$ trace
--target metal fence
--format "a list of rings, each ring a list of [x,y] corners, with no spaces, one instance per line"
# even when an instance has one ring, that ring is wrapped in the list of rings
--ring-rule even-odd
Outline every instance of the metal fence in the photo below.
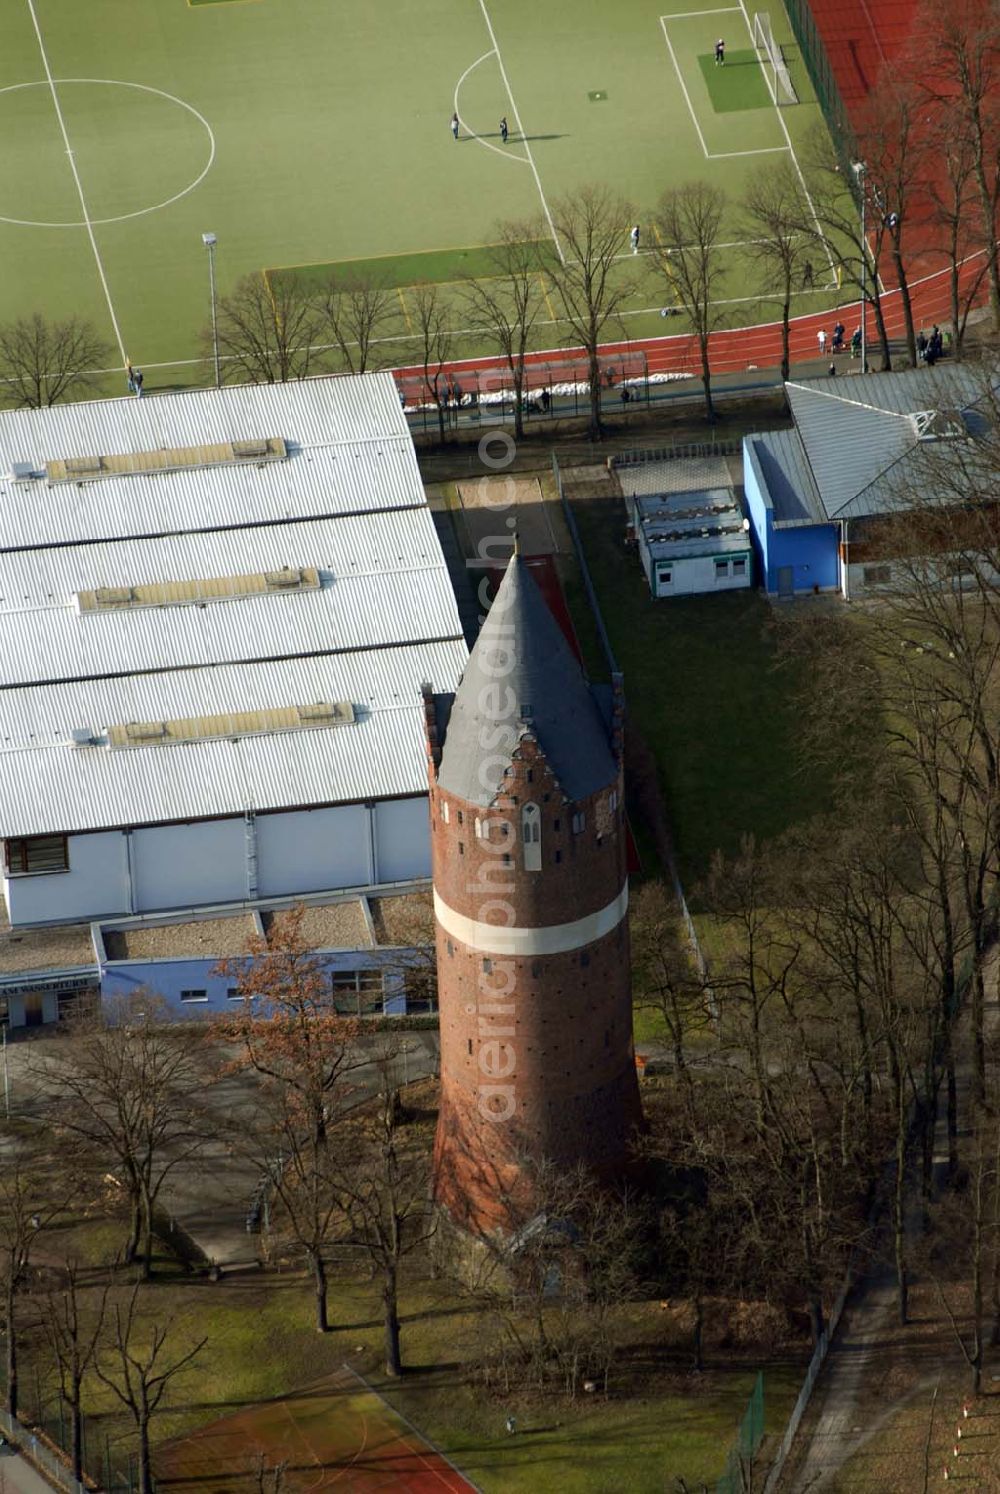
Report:
[[[611,458],[614,468],[624,468],[679,459],[691,460],[718,457],[739,456],[742,452],[742,443],[735,439],[708,442],[686,443],[675,443],[665,447],[636,449],[632,451],[617,453]]]
[[[566,495],[557,455],[553,450],[552,466],[561,508],[570,533],[588,601],[612,678],[621,677],[590,572],[572,506]],[[686,900],[685,894],[671,846],[668,838],[661,850],[679,908],[693,958],[706,989],[708,1002],[713,1017],[717,1022],[719,1013],[714,993],[710,987],[708,966]],[[694,448],[672,448],[667,455],[689,454]],[[636,460],[659,459],[646,452],[635,452]],[[614,461],[617,466],[628,460],[627,454],[615,455]]]
[[[82,1426],[82,1463],[85,1482],[79,1482],[72,1475],[68,1451],[71,1439],[70,1410],[59,1394],[43,1400],[37,1377],[29,1376],[22,1382],[22,1400],[24,1407],[21,1417],[13,1418],[0,1408],[0,1430],[54,1487],[72,1494],[87,1494],[96,1487],[106,1494],[136,1494],[139,1482],[137,1453],[121,1446],[103,1429],[99,1418],[84,1416]]]
[[[826,47],[818,28],[808,0],[785,0],[785,6],[792,28],[819,102],[838,151],[842,156],[847,152],[850,135],[849,118]]]
[[[765,1410],[763,1373],[758,1372],[754,1387],[738,1429],[736,1440],[729,1454],[725,1471],[716,1484],[716,1494],[748,1494],[752,1487],[751,1476],[752,1463],[760,1447],[764,1434],[764,1416]]]
[[[48,1482],[57,1488],[66,1490],[70,1494],[87,1494],[86,1486],[73,1478],[69,1467],[41,1438],[38,1433],[11,1416],[4,1410],[0,1408],[0,1432],[35,1466]]]
[[[394,375],[402,404],[412,429],[434,434],[442,423],[447,430],[483,422],[493,425],[514,421],[515,403],[512,373],[506,362],[465,369],[432,366],[427,375],[414,369],[396,371]],[[589,369],[587,359],[572,355],[525,363],[521,410],[527,425],[543,425],[556,419],[590,414]],[[600,354],[601,406],[604,414],[648,407],[650,400],[648,362],[642,350]]]

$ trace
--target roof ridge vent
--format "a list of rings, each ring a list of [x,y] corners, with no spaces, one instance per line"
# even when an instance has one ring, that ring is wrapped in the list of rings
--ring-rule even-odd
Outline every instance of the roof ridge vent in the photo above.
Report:
[[[953,408],[932,408],[913,412],[909,418],[917,438],[922,441],[949,440],[965,438],[968,432],[960,410]]]
[[[338,727],[354,723],[357,718],[352,701],[320,702],[243,711],[226,711],[204,716],[177,718],[160,721],[117,724],[107,728],[110,747],[117,749],[188,744],[224,740],[236,741],[240,738],[311,729]]]

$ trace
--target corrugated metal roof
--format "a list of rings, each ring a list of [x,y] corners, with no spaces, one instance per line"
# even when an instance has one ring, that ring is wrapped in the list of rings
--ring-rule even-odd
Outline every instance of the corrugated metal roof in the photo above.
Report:
[[[90,541],[418,505],[425,502],[414,451],[390,374],[310,380],[282,385],[237,387],[139,399],[127,398],[0,413],[0,549]],[[280,435],[289,443],[289,460],[146,475],[109,476],[51,485],[43,479],[12,480],[12,465],[26,463],[38,472],[52,459],[241,440]]]
[[[891,373],[813,380],[785,385],[794,421],[817,487],[823,510],[828,519],[859,517],[898,508],[903,480],[895,484],[884,479],[909,453],[919,450],[920,442],[910,416],[922,410],[962,410],[978,402],[983,394],[982,380],[975,371],[956,365]],[[907,464],[905,485],[909,492],[921,480],[920,461]]]
[[[0,837],[230,815],[244,811],[423,793],[426,783],[420,684],[429,677],[453,687],[467,658],[457,608],[392,377],[377,375],[117,400],[0,414],[0,475],[19,463],[40,471],[47,461],[280,437],[288,445],[288,460],[48,484],[45,480],[0,480],[0,568],[0,819]],[[273,710],[316,701],[348,701],[357,710],[356,724],[122,751],[71,744],[74,729],[100,735],[114,724]],[[78,612],[74,598],[79,591],[278,571],[285,567],[315,567],[320,589],[191,605]]]
[[[770,500],[776,524],[829,523],[798,431],[787,431],[774,431],[748,438],[746,446],[763,492]]]
[[[421,681],[457,682],[468,654],[462,641],[451,641],[332,656],[9,690],[0,693],[0,836],[64,832],[242,813],[248,805],[262,810],[423,793],[426,787]],[[350,726],[125,751],[69,745],[74,727],[99,732],[111,723],[269,708],[313,700],[348,700],[354,704],[358,720]]]
[[[5,656],[0,664],[0,683],[7,685],[378,646],[424,638],[456,637],[462,633],[456,603],[429,511],[425,508],[390,514],[288,524],[263,528],[0,555],[0,624],[4,629]],[[286,595],[243,597],[216,603],[78,613],[73,598],[77,590],[273,570],[285,566],[318,566],[323,584],[320,590]]]
[[[62,404],[39,410],[4,411],[0,418],[0,467],[15,461],[31,461],[40,468],[49,459],[248,440],[277,434],[308,448],[340,441],[367,441],[390,435],[408,439],[408,428],[391,373],[373,373],[360,376],[315,378],[279,384],[249,384],[209,390],[194,390],[139,399],[129,397]]]

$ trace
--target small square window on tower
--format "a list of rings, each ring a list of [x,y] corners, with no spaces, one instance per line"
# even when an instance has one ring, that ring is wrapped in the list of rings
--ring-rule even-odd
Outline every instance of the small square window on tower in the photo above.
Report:
[[[574,812],[572,816],[571,827],[573,834],[582,834],[585,828],[585,814],[581,811]]]

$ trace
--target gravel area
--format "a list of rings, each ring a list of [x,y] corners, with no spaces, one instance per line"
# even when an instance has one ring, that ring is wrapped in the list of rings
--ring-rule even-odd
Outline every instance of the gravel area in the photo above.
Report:
[[[55,969],[96,964],[96,957],[88,925],[63,926],[45,929],[12,931],[4,918],[0,939],[0,974],[24,971]]]
[[[326,905],[304,907],[301,929],[302,936],[310,947],[317,949],[355,949],[371,947],[373,942],[359,900],[355,898],[348,901]],[[262,919],[266,930],[277,914],[265,912]]]
[[[405,895],[369,900],[379,945],[388,946],[430,944],[434,942],[435,932],[432,901],[430,893],[410,893]]]
[[[247,942],[255,932],[252,917],[244,914],[234,917],[191,921],[159,926],[147,926],[105,931],[105,941],[109,959],[128,959],[237,956],[245,953]]]

